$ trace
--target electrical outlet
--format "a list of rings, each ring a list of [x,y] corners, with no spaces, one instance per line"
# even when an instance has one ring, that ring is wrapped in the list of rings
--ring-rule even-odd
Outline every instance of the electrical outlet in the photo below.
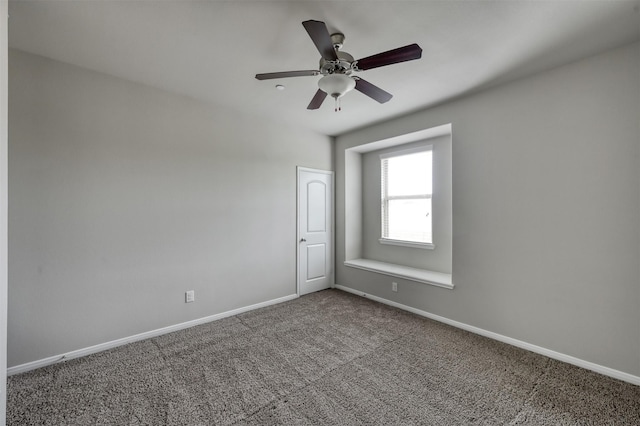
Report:
[[[185,303],[195,302],[195,294],[194,290],[190,290],[185,293]]]
[[[398,290],[398,286],[397,282],[393,282],[391,283],[392,285],[392,290],[393,292],[397,292]]]

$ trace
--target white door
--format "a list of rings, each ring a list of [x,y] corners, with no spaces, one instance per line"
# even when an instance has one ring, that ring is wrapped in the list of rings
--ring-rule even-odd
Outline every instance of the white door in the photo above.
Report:
[[[301,295],[329,288],[333,285],[333,172],[298,167],[298,294]]]

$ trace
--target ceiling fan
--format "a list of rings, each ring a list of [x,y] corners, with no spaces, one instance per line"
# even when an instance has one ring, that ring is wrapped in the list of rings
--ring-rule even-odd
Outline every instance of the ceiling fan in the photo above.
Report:
[[[422,50],[416,43],[356,60],[348,53],[340,50],[344,41],[344,33],[335,33],[330,35],[324,22],[312,20],[301,22],[321,55],[319,70],[290,71],[256,74],[255,78],[259,80],[276,79],[289,77],[312,76],[323,75],[318,82],[319,88],[306,109],[312,110],[317,109],[321,106],[327,95],[331,95],[335,100],[336,105],[335,110],[340,110],[339,99],[348,92],[355,89],[380,103],[384,103],[390,100],[393,95],[357,76],[352,75],[353,73],[402,62],[419,59],[421,58]]]

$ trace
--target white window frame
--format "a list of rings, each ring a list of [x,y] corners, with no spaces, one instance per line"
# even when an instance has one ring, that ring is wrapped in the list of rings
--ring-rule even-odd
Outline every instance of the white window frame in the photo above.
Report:
[[[388,216],[388,203],[390,200],[411,199],[433,199],[433,187],[431,194],[422,194],[398,196],[387,196],[385,173],[383,169],[383,160],[396,157],[417,153],[431,151],[432,153],[432,165],[433,163],[433,145],[427,144],[393,151],[380,154],[381,186],[381,237],[378,241],[382,244],[424,249],[435,249],[433,234],[431,243],[419,242],[386,238],[384,227],[389,221],[384,219]],[[433,215],[431,218],[433,230]]]

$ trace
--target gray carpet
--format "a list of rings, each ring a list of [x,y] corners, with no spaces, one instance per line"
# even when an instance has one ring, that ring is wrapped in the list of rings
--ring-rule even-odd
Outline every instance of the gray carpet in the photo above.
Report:
[[[288,302],[11,377],[8,383],[8,425],[311,425],[640,425],[640,388],[563,363],[336,290],[326,290]]]

